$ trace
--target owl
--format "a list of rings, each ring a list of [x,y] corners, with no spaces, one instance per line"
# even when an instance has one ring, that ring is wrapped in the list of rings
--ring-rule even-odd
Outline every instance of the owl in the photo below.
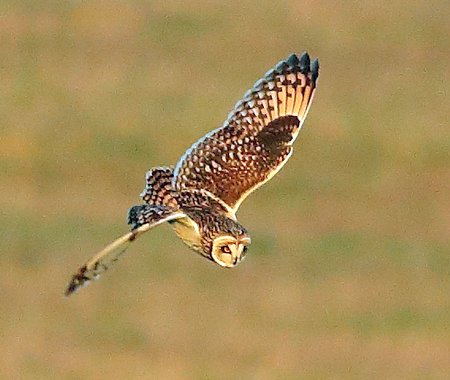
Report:
[[[260,79],[253,86],[234,107],[221,127],[208,133],[189,148],[174,166],[155,167],[146,173],[146,187],[141,195],[144,203],[130,208],[128,214],[129,232],[113,242],[88,261],[72,278],[65,293],[69,295],[110,268],[132,242],[150,229],[166,222],[172,226],[175,232],[188,247],[202,256],[224,268],[233,268],[245,258],[251,241],[248,231],[237,221],[236,212],[248,195],[268,181],[283,167],[293,153],[293,144],[307,115],[315,92],[319,71],[318,59],[311,62],[307,52],[300,56],[293,54],[273,67]]]

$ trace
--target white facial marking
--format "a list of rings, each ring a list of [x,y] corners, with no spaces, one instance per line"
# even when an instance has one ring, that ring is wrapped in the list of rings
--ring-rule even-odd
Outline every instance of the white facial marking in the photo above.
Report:
[[[220,236],[214,240],[212,251],[212,257],[215,262],[221,266],[230,268],[236,266],[245,256],[247,251],[247,247],[251,242],[250,238],[246,237],[242,238],[238,240],[231,236]]]

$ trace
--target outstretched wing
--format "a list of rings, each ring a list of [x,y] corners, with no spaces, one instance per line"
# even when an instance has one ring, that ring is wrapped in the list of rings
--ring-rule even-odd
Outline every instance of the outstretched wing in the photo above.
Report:
[[[292,145],[296,138],[309,109],[315,90],[319,67],[317,59],[311,65],[309,56],[306,52],[300,57],[294,54],[279,63],[254,85],[235,106],[222,127],[211,132],[194,144],[183,156],[175,167],[173,184],[177,191],[188,188],[203,189],[218,197],[235,211],[246,196],[274,176],[287,161],[292,153]]]
[[[141,205],[132,207],[129,212],[128,221],[133,227],[131,231],[117,239],[94,256],[73,275],[65,293],[67,297],[92,280],[96,279],[113,265],[135,239],[152,228],[164,222],[184,217],[185,214],[165,206],[159,206]]]

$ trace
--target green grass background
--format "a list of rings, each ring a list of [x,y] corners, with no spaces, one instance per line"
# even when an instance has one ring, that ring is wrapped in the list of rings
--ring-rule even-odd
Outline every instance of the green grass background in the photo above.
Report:
[[[444,379],[450,377],[450,68],[450,3],[446,0],[377,1],[240,1],[5,1],[0,4],[0,379],[383,379]],[[146,170],[153,166],[175,163],[184,150],[206,132],[220,125],[235,102],[268,68],[291,53],[306,50],[320,59],[321,71],[316,97],[289,164],[268,184],[251,196],[239,211],[239,219],[251,232],[253,243],[246,263],[233,270],[224,270],[190,252],[165,225],[137,242],[112,271],[71,299],[62,298],[65,285],[75,269],[110,240],[127,230],[125,218],[128,207],[138,203]]]

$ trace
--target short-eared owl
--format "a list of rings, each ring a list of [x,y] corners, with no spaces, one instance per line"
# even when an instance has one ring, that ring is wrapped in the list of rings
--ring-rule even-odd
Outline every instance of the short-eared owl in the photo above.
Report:
[[[145,204],[132,207],[128,214],[128,222],[131,226],[131,231],[110,244],[90,260],[73,276],[65,294],[70,294],[108,269],[126,249],[128,245],[143,233],[164,222],[170,222],[179,237],[194,251],[223,267],[233,268],[244,258],[251,240],[246,230],[236,219],[236,213],[243,200],[252,192],[273,177],[285,164],[293,152],[293,145],[310,107],[315,90],[319,69],[318,60],[311,61],[306,51],[300,57],[294,54],[280,62],[260,79],[254,85],[235,106],[222,126],[204,136],[189,148],[174,167],[155,167],[146,174],[146,186],[141,195]]]

